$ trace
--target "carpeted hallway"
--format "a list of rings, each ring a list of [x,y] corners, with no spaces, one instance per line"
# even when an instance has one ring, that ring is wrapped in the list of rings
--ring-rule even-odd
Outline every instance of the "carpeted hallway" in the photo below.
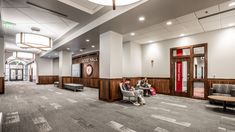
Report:
[[[121,102],[109,103],[98,100],[98,90],[90,88],[85,88],[83,92],[75,92],[56,88],[52,85],[35,85],[34,83],[24,82],[6,82],[6,94],[0,96],[0,110],[3,114],[3,132],[83,132],[164,132],[216,132],[235,131],[235,109],[228,107],[228,111],[224,113],[221,106],[210,105],[208,101],[161,95],[145,98],[147,104],[144,106],[135,106]]]

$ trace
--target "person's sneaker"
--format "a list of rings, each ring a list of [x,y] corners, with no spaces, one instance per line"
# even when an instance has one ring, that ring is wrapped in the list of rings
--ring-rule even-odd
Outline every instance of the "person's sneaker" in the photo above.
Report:
[[[133,103],[135,106],[139,106],[141,105],[137,102]]]

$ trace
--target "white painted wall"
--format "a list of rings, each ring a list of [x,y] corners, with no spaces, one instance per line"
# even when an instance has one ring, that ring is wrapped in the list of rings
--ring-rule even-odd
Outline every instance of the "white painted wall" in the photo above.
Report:
[[[128,43],[123,44],[123,77],[138,77],[142,76],[142,53],[141,46],[138,44],[132,42],[128,42]]]
[[[4,73],[5,69],[4,71],[5,63],[5,49],[4,38],[0,38],[0,77],[4,77]]]
[[[122,41],[123,43],[123,38],[120,34],[110,31],[100,35],[100,67],[100,78],[121,78],[122,76],[122,62],[123,46]]]
[[[72,52],[66,51],[60,51],[59,54],[59,76],[71,76],[72,74],[71,75],[72,69]]]
[[[59,75],[59,59],[53,59],[53,75]]]
[[[189,45],[195,44],[208,43],[208,77],[211,78],[215,77],[216,78],[235,78],[235,41],[235,28],[230,28],[228,29],[218,30],[216,31],[199,34],[182,38],[175,39],[158,42],[153,44],[143,45],[142,48],[142,68],[143,76],[154,77],[170,77],[170,48]],[[151,66],[151,60],[154,60],[154,64]]]
[[[33,69],[37,69],[38,72],[37,73],[38,76],[43,75],[53,75],[53,59],[40,58],[39,54],[38,56],[37,54],[35,59],[37,64],[37,68],[33,68]]]

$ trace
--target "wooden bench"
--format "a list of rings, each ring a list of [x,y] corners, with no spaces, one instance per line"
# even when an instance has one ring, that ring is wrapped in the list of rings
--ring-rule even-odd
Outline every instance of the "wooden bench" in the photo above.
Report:
[[[83,91],[84,87],[82,84],[66,83],[65,82],[64,87],[65,89],[69,89],[75,91],[76,93],[77,90],[82,91]]]

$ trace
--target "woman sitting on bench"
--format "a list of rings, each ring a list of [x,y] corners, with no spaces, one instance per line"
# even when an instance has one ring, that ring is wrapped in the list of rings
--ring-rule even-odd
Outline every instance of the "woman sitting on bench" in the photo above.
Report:
[[[143,90],[137,90],[133,87],[130,85],[130,81],[123,79],[123,84],[122,82],[123,86],[122,84],[123,88],[127,91],[130,91],[131,93],[131,90],[136,97],[137,98],[137,102],[133,104],[138,105],[145,105],[145,101],[142,96],[143,94]]]

